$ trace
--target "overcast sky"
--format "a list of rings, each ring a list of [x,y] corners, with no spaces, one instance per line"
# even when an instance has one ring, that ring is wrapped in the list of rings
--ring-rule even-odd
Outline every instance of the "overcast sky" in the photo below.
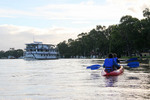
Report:
[[[103,25],[107,26],[115,24],[119,24],[119,21],[121,17],[126,15],[130,15],[139,19],[143,19],[143,15],[142,11],[146,8],[150,8],[150,0],[0,0],[0,50],[9,50],[9,48],[22,49],[24,49],[26,43],[30,43],[34,41],[39,41],[45,43],[55,44],[55,45],[64,40],[68,40],[70,38],[74,39],[77,38],[77,35],[83,32],[88,32],[92,29],[96,27],[96,25]]]

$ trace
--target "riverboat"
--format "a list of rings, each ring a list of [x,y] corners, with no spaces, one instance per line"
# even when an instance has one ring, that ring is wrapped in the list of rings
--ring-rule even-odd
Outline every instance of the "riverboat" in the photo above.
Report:
[[[57,47],[55,45],[49,44],[44,44],[41,42],[37,42],[33,41],[35,42],[26,44],[26,46],[24,54],[24,58],[27,59],[36,59],[41,60],[54,59],[58,59],[59,52],[58,51]]]

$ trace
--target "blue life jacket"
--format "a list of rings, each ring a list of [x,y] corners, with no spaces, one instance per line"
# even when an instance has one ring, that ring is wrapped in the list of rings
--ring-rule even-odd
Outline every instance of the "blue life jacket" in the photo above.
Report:
[[[110,72],[114,70],[113,67],[114,63],[114,59],[112,58],[106,58],[104,62],[104,65],[103,66],[105,67],[105,71],[108,72]]]
[[[120,62],[116,56],[114,59],[114,60],[116,63],[120,63]]]
[[[114,60],[117,64],[119,62],[117,60],[119,59],[116,57],[115,56]]]

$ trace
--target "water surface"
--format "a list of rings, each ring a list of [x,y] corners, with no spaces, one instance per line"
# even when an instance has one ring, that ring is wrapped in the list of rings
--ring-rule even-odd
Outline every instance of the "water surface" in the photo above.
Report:
[[[8,59],[6,60],[0,60],[0,100],[111,100],[146,100],[150,99],[150,76],[149,72],[150,70],[148,66],[141,66],[137,68],[132,69],[126,67],[123,74],[119,76],[111,77],[107,77],[101,76],[101,72],[103,68],[101,68],[98,70],[92,70],[86,69],[87,66],[95,64],[103,64],[103,60],[97,59],[69,59],[47,60],[30,60],[16,59],[12,60]]]

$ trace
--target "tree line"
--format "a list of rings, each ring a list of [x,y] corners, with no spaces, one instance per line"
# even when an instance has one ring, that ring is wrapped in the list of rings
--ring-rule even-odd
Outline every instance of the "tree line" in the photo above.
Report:
[[[81,56],[88,57],[92,55],[96,55],[100,57],[102,57],[106,55],[111,52],[116,53],[120,56],[131,56],[134,54],[139,54],[142,52],[148,52],[150,49],[150,11],[147,7],[143,12],[144,19],[139,20],[138,18],[133,17],[129,15],[124,16],[120,19],[120,23],[115,25],[110,25],[110,26],[106,28],[106,27],[101,25],[97,25],[96,28],[93,29],[89,32],[84,32],[79,34],[77,39],[68,39],[68,41],[65,41],[61,42],[57,45],[59,49],[60,55],[62,57],[68,58],[72,57]]]
[[[4,58],[8,58],[10,56],[13,58],[18,58],[23,56],[23,50],[21,49],[13,50],[15,49],[11,49],[7,51],[0,51],[0,59]]]

